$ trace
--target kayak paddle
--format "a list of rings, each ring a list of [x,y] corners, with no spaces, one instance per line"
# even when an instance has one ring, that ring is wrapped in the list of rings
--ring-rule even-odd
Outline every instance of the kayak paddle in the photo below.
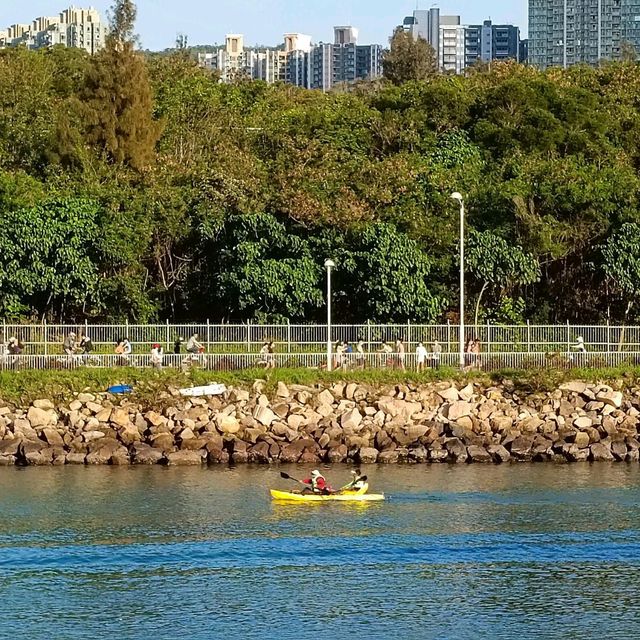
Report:
[[[280,472],[280,477],[287,480],[291,480],[297,482],[306,486],[306,483],[298,479],[291,476],[284,472]]]

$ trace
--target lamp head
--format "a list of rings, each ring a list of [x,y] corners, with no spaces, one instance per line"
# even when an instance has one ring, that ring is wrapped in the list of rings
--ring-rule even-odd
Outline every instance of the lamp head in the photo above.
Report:
[[[329,259],[327,259],[324,264],[325,268],[330,269],[335,268],[336,265],[335,264],[333,260]]]
[[[461,194],[458,192],[453,192],[450,197],[455,200],[461,203],[463,202],[463,198]]]

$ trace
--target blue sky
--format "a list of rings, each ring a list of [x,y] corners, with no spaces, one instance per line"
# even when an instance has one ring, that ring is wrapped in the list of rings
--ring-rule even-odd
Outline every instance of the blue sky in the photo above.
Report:
[[[393,28],[416,8],[415,0],[138,0],[137,31],[140,35],[143,47],[157,50],[172,46],[178,33],[187,34],[190,44],[210,44],[223,42],[225,33],[243,33],[247,44],[278,44],[284,32],[301,32],[311,35],[314,41],[331,41],[333,25],[349,24],[360,28],[360,43],[386,43]],[[443,14],[460,14],[464,23],[477,23],[490,17],[494,22],[518,23],[524,36],[527,30],[527,0],[443,0],[437,4]],[[0,0],[0,26],[29,22],[40,15],[55,15],[71,3],[77,6],[94,6],[105,14],[113,0]],[[426,9],[433,5],[430,0],[419,1],[420,8]]]

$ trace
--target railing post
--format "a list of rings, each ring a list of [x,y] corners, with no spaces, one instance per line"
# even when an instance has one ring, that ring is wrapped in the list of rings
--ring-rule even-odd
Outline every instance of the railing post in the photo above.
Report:
[[[208,317],[207,320],[207,353],[211,353],[211,340],[210,325],[210,321]]]
[[[287,318],[287,351],[289,355],[291,352],[291,329],[290,320],[291,319]]]
[[[487,353],[490,354],[491,352],[491,328],[490,323],[491,322],[487,321]]]
[[[168,354],[170,350],[171,349],[170,334],[170,329],[169,320],[167,317],[166,322],[166,350]]]
[[[449,319],[447,319],[447,352],[451,354],[451,324]]]
[[[47,328],[47,322],[45,318],[43,321],[43,326],[44,346],[44,355],[47,356],[48,354],[48,349]]]
[[[567,353],[571,353],[571,348],[570,329],[570,323],[568,319],[567,321],[567,326],[566,324],[567,330]]]
[[[531,354],[531,331],[530,322],[527,318],[527,352]]]
[[[367,323],[367,351],[370,352],[371,350],[371,322],[368,318]]]
[[[247,349],[247,353],[251,353],[251,343],[250,328],[251,324],[250,320],[247,320],[247,332],[246,337]]]
[[[610,327],[610,323],[608,318],[607,320],[607,352],[610,353],[611,351],[611,346]]]

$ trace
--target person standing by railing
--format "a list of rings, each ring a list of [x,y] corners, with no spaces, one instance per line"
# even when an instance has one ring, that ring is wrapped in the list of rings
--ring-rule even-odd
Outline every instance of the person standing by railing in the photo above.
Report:
[[[425,368],[426,361],[428,353],[427,350],[422,342],[419,342],[416,349],[416,369],[418,373],[424,372]]]
[[[396,341],[396,346],[397,362],[398,368],[405,372],[405,355],[406,351],[404,343],[402,339],[398,338]]]
[[[438,341],[439,340],[434,340],[432,347],[432,351],[431,362],[432,366],[435,370],[439,370],[441,358],[442,351],[442,347]]]

